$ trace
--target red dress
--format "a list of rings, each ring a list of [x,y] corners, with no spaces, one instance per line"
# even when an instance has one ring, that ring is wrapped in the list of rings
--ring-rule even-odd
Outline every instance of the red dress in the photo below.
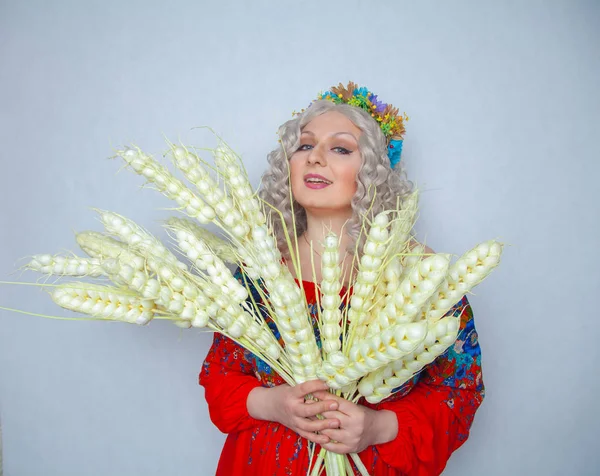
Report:
[[[360,453],[361,460],[372,476],[396,475],[425,476],[441,474],[450,455],[465,442],[476,411],[485,396],[481,372],[481,356],[470,306],[465,296],[449,313],[457,315],[462,313],[460,333],[455,344],[413,379],[397,389],[383,402],[373,406],[361,399],[361,404],[372,408],[390,410],[396,413],[398,420],[398,435],[394,440],[384,444],[369,447]],[[246,401],[251,390],[258,386],[273,386],[285,383],[267,364],[226,337],[215,333],[213,344],[200,371],[199,382],[204,388],[211,419],[221,432],[228,434],[216,471],[217,476],[254,475],[260,476],[283,475],[306,475],[309,466],[308,441],[281,424],[253,419],[247,412]],[[311,313],[316,314],[315,283],[302,281]]]

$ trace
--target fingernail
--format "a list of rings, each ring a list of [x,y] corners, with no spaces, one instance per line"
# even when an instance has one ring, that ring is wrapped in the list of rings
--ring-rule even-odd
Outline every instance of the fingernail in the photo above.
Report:
[[[335,422],[331,422],[329,426],[331,427],[329,428],[335,428],[337,427],[337,423]]]
[[[332,403],[329,408],[332,410],[335,410],[337,408],[337,404],[336,403]]]

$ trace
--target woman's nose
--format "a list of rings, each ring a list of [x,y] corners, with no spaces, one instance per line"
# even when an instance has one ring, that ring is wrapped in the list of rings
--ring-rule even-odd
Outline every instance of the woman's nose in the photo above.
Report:
[[[326,160],[324,152],[318,145],[311,150],[309,155],[308,156],[308,163],[313,164],[318,164],[323,166],[326,165]]]

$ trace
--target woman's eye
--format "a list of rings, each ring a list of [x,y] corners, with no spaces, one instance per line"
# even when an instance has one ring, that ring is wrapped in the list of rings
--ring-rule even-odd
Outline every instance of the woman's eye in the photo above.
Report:
[[[310,150],[311,147],[312,149],[312,145],[306,144],[301,144],[297,150],[300,151]]]
[[[331,150],[333,150],[338,153],[345,155],[351,154],[353,152],[343,147],[336,147]]]

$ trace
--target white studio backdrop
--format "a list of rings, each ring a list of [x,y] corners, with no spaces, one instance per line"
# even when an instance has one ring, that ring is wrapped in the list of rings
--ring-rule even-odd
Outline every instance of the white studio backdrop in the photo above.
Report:
[[[10,274],[29,254],[77,250],[73,231],[102,229],[91,207],[112,210],[131,218],[166,239],[159,221],[173,214],[172,203],[152,190],[141,190],[142,179],[109,158],[117,146],[134,143],[159,156],[166,148],[164,137],[199,145],[213,146],[211,134],[194,126],[211,126],[243,155],[255,186],[265,168],[267,153],[277,145],[276,128],[328,86],[353,79],[409,114],[403,159],[411,177],[423,191],[418,232],[435,250],[460,254],[481,241],[496,237],[508,244],[502,265],[471,297],[482,347],[487,396],[475,419],[469,441],[451,458],[444,475],[600,475],[598,381],[599,212],[597,132],[600,125],[600,4],[593,1],[303,1],[30,1],[0,0],[0,280],[36,280],[34,273]],[[158,475],[193,476],[213,474],[224,438],[211,424],[197,376],[212,336],[157,321],[142,327],[102,322],[65,322],[0,311],[0,415],[3,426],[4,476],[142,476]],[[0,305],[45,314],[70,315],[53,304],[45,292],[33,287],[1,285]]]

